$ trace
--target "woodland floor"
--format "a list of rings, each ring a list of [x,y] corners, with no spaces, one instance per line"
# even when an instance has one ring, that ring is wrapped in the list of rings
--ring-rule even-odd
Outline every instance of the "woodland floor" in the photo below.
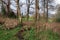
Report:
[[[4,30],[2,29],[2,25],[0,26],[0,40],[18,40],[18,38],[21,39],[23,38],[24,40],[60,40],[60,23],[56,23],[55,21],[54,23],[43,23],[39,21],[38,22],[34,22],[34,21],[25,21],[25,22],[22,22],[23,25],[23,27],[19,25],[19,26],[16,27],[17,27],[9,30]],[[8,18],[7,19],[6,18],[2,18],[0,17],[0,21],[2,23],[4,20],[7,20]],[[10,21],[10,18],[8,22]],[[17,23],[14,21],[14,23]],[[7,23],[8,25],[11,25]],[[13,19],[12,20],[13,20]],[[16,19],[15,19],[16,20]]]

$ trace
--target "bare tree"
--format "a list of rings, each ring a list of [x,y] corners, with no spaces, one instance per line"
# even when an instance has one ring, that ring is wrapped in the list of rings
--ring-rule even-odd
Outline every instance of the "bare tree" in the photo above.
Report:
[[[7,17],[10,13],[10,0],[7,0],[6,9],[6,15]]]
[[[45,0],[43,0],[44,2],[44,10],[43,17],[45,20]]]
[[[39,18],[38,13],[39,15],[39,0],[35,0],[35,20],[36,22]]]
[[[46,23],[48,20],[49,15],[48,17],[49,14],[49,11],[53,11],[54,9],[54,4],[53,6],[54,0],[41,0],[42,4],[42,8],[43,14],[43,18],[46,18]],[[43,8],[44,8],[44,9],[43,10]]]
[[[48,0],[47,0],[46,9],[47,9],[46,16],[46,22],[48,22]]]
[[[55,15],[55,20],[56,22],[60,22],[60,4],[58,4],[56,9],[57,11]]]
[[[17,6],[17,13],[18,19],[21,24],[22,21],[21,12],[19,2],[21,0],[16,0]]]
[[[29,12],[30,4],[30,0],[26,0],[27,4],[27,21],[29,18]],[[28,1],[28,2],[27,3],[27,1]]]

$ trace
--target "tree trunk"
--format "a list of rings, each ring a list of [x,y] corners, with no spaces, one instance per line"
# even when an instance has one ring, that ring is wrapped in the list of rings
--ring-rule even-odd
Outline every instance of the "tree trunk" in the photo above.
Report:
[[[30,4],[30,0],[28,0],[27,7],[27,21],[29,18],[29,12]]]
[[[16,0],[17,6],[17,16],[20,23],[22,23],[21,13],[19,4],[19,0]]]
[[[46,7],[47,11],[46,16],[46,22],[48,22],[48,0],[47,0],[47,4]]]
[[[39,0],[35,0],[35,21],[39,20]]]
[[[7,17],[10,13],[10,0],[6,0],[8,1],[8,4],[6,6],[6,15]]]
[[[44,10],[43,17],[45,20],[45,0],[44,1]]]

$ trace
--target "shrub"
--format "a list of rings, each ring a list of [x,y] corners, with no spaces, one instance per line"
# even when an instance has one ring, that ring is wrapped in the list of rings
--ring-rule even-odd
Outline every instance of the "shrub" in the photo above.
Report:
[[[11,18],[16,18],[16,14],[15,16],[14,12],[10,12],[8,16]]]
[[[5,8],[3,6],[1,11],[4,16],[6,13]]]
[[[56,18],[56,22],[60,22],[60,18]]]

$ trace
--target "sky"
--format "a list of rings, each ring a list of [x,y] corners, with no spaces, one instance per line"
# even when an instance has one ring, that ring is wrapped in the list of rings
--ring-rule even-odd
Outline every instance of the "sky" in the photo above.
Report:
[[[24,6],[26,5],[22,6],[21,11],[24,13],[26,13],[26,6]],[[60,4],[60,0],[55,0],[55,5]],[[25,0],[21,0],[22,4],[23,3],[27,2]],[[55,14],[55,11],[51,11],[51,14]],[[16,10],[16,7],[15,9],[12,5],[11,8]],[[16,11],[15,10],[15,12],[16,12]]]
[[[21,7],[21,11],[24,13],[26,13],[26,5],[24,5]],[[11,7],[11,10],[12,8],[15,13],[16,11],[16,7],[14,7],[16,5],[13,1],[14,6],[13,5],[9,6]],[[60,0],[55,0],[55,5],[60,4]],[[22,3],[26,3],[26,1],[25,0],[21,0]],[[51,14],[55,14],[55,11],[52,11]],[[32,9],[31,10],[32,12]]]
[[[60,4],[60,0],[56,0],[54,1],[58,4]]]
[[[55,0],[55,2],[56,4],[54,5],[60,4],[60,0]],[[55,14],[57,12],[55,11],[54,11],[50,14]]]

